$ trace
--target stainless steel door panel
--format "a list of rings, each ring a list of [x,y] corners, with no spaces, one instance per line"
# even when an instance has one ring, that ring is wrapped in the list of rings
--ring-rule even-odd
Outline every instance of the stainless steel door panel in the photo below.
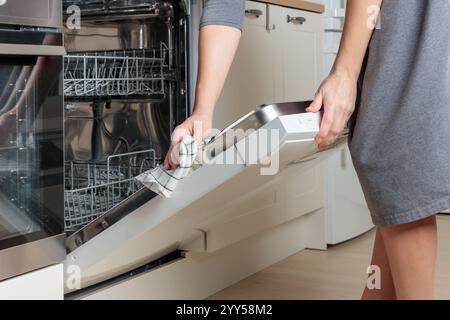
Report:
[[[94,119],[84,118],[70,118],[65,120],[65,129],[66,131],[64,140],[65,146],[65,161],[70,161],[74,160],[83,161],[90,161],[92,158],[92,139],[94,124]]]
[[[140,150],[155,149],[155,156],[160,160],[169,147],[170,135],[170,114],[165,103],[137,102],[128,102],[112,101],[109,107],[105,107],[101,108],[102,115],[99,120],[96,132],[94,134],[98,143],[96,147],[94,158],[98,160],[106,159],[107,155],[132,152]]]
[[[66,161],[88,160],[93,161],[104,161],[111,155],[151,149],[155,150],[156,161],[160,161],[168,149],[170,141],[170,113],[165,103],[114,101],[108,102],[84,103],[66,103],[65,120],[65,137]]]
[[[4,0],[0,2],[0,24],[24,25],[28,26],[45,27],[58,28],[62,26],[62,0]]]
[[[159,46],[160,41],[167,44],[171,41],[170,37],[171,28],[170,24],[161,24],[160,20],[150,19],[124,19],[119,23],[115,21],[83,22],[83,27],[79,30],[65,30],[65,41],[66,47],[69,52],[100,51],[153,48]]]

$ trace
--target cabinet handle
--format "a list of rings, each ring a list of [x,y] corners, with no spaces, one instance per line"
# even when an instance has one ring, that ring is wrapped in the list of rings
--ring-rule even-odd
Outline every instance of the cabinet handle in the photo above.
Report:
[[[293,23],[304,24],[306,22],[306,18],[300,16],[298,17],[291,17],[289,14],[287,17],[287,22],[289,23]]]
[[[274,24],[272,25],[270,20],[270,5],[268,4],[266,4],[266,11],[267,15],[266,16],[266,30],[270,32],[271,31],[276,29],[276,25]]]
[[[257,18],[258,18],[263,15],[263,11],[258,9],[247,9],[246,11],[245,9],[245,14],[247,14],[255,16]]]

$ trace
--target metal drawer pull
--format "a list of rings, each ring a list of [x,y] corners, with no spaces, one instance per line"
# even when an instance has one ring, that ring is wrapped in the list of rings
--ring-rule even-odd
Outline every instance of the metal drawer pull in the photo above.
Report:
[[[304,24],[306,22],[306,18],[299,16],[301,17],[291,17],[289,14],[287,17],[287,22],[289,23],[293,23]]]
[[[245,9],[245,14],[247,14],[255,16],[257,18],[258,18],[263,15],[263,11],[258,9],[247,9],[246,11]]]

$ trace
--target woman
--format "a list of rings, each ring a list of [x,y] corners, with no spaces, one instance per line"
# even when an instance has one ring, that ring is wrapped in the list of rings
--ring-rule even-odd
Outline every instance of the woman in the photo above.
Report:
[[[372,290],[365,289],[362,299],[433,299],[433,293],[437,243],[436,214],[450,207],[450,79],[450,0],[348,0],[346,21],[338,55],[330,75],[322,83],[308,112],[324,111],[323,121],[316,140],[320,148],[325,148],[333,143],[350,119],[351,139],[349,144],[355,166],[377,231],[371,264],[381,268],[381,288]],[[239,26],[235,21],[241,21],[243,1],[211,0],[207,3],[200,41],[200,62],[196,104],[194,114],[178,128],[200,138],[211,125],[212,113],[239,41]],[[379,28],[374,30],[370,25],[372,9],[381,7]],[[358,78],[363,80],[361,94],[357,100]],[[167,169],[176,166],[170,159],[166,159]],[[198,131],[193,124],[197,121],[204,123]]]

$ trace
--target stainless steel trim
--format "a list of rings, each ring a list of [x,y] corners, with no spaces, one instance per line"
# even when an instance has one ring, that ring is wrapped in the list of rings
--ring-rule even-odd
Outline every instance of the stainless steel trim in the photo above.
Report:
[[[156,17],[160,18],[165,17],[169,17],[172,15],[171,6],[167,5],[170,1],[165,0],[146,5],[144,5],[137,7],[127,7],[127,6],[116,8],[105,6],[103,8],[89,9],[89,5],[81,6],[82,20],[85,22],[90,22],[102,20],[103,21],[108,21],[127,20],[132,16],[133,18],[140,19]],[[180,7],[186,12],[187,9],[185,1],[178,1]]]
[[[208,157],[213,158],[233,145],[246,136],[246,135],[250,129],[257,130],[269,122],[282,115],[297,114],[306,112],[306,108],[310,105],[311,101],[301,102],[285,103],[260,106],[255,110],[246,115],[221,131],[219,135],[215,136],[205,148],[205,153]],[[232,132],[232,134],[227,134],[228,132]]]
[[[0,44],[0,55],[5,55],[40,56],[64,56],[66,53],[64,46],[35,45],[13,44]]]
[[[64,245],[65,234],[61,234],[56,236],[55,236],[17,246],[2,250],[0,250],[0,281],[9,278],[16,276],[38,269],[55,264],[61,263],[65,259],[66,251]]]
[[[238,142],[248,134],[250,129],[257,130],[266,124],[281,116],[295,114],[306,113],[306,108],[310,105],[312,101],[304,101],[302,102],[294,102],[265,105],[261,106],[240,119],[221,131],[221,133],[213,138],[209,144],[204,148],[205,155],[211,159]],[[345,130],[342,135],[338,140],[338,144],[339,144],[347,140],[348,130]],[[226,133],[231,132],[231,135]]]
[[[99,22],[99,18],[103,22],[111,22],[130,19],[131,14],[133,19],[141,19],[152,18],[161,17],[161,13],[145,13],[137,14],[131,13],[127,14],[123,13],[125,14],[116,14],[108,16],[90,16],[82,17],[82,21],[85,22]]]

